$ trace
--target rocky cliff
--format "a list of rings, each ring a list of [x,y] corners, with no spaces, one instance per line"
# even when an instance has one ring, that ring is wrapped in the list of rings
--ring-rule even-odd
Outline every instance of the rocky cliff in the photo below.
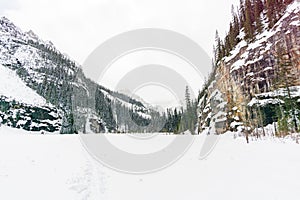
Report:
[[[266,10],[262,12],[263,26],[263,32],[256,34],[251,41],[244,39],[245,29],[241,29],[239,36],[240,42],[232,49],[228,55],[223,57],[216,65],[212,73],[202,91],[199,97],[199,104],[198,109],[199,119],[198,128],[199,132],[207,129],[217,133],[223,133],[229,130],[253,130],[258,127],[263,127],[269,124],[273,124],[277,134],[286,134],[289,132],[299,130],[300,102],[300,4],[297,0],[286,7],[286,9],[278,21],[273,26],[269,28],[269,24],[266,19]]]

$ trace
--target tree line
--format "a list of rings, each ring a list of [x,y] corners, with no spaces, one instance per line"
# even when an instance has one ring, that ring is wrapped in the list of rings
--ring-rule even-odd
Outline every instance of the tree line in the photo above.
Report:
[[[237,44],[243,40],[250,42],[254,40],[256,35],[262,33],[265,28],[269,29],[273,27],[276,23],[282,16],[286,8],[294,0],[241,0],[239,5],[236,9],[232,4],[232,20],[229,25],[229,31],[225,34],[225,38],[223,39],[220,38],[218,31],[216,31],[215,39],[214,52],[214,62],[217,63],[226,56],[229,56],[230,52],[235,48]],[[244,33],[243,36],[239,34]],[[267,23],[267,26],[263,25]],[[266,15],[267,18],[265,18],[265,13]],[[262,12],[266,11],[266,13]]]

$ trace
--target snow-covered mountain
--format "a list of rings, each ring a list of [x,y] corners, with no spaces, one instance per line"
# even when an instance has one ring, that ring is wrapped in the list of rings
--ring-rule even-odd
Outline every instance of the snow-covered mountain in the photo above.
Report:
[[[15,71],[0,65],[0,73],[1,77],[0,82],[0,122],[6,125],[27,130],[39,131],[43,130],[51,132],[59,131],[61,126],[61,114],[58,109],[50,103],[46,103],[46,99],[37,94],[35,91],[25,85],[25,84],[18,76]]]
[[[17,102],[23,103],[30,104],[38,106],[39,105],[41,106],[46,105],[46,99],[37,94],[35,91],[28,87],[26,85],[20,78],[16,73],[16,72],[8,68],[1,65],[0,66],[0,72],[1,76],[0,83],[0,95],[6,96],[12,100],[19,101]]]
[[[61,119],[58,125],[61,133],[71,133],[79,131],[93,130],[95,132],[136,131],[141,131],[134,123],[148,124],[153,115],[158,116],[157,112],[147,108],[143,103],[125,95],[120,93],[111,91],[99,85],[85,77],[79,64],[61,52],[54,46],[52,42],[42,40],[32,31],[24,32],[14,25],[11,21],[3,16],[0,20],[0,73],[2,85],[0,88],[0,94],[7,103],[13,101],[18,103],[21,107],[27,105],[31,107],[45,107],[57,110],[57,117],[55,120]],[[0,109],[2,119],[12,117],[6,109]],[[16,128],[18,123],[6,123]],[[41,125],[41,130],[51,130]],[[15,112],[14,108],[10,106],[10,112]],[[120,119],[127,117],[127,121]],[[3,99],[0,103],[5,104]]]
[[[253,130],[258,127],[266,126],[268,124],[276,124],[276,134],[284,135],[291,131],[299,131],[300,109],[300,1],[282,1],[280,5],[276,3],[271,3],[266,0],[264,4],[260,1],[245,1],[245,5],[242,5],[239,12],[240,20],[236,20],[240,31],[234,39],[239,42],[233,47],[230,46],[230,38],[234,33],[226,37],[225,41],[223,57],[220,58],[199,97],[199,131],[207,128],[216,129],[212,132],[223,133],[228,130]],[[257,11],[259,6],[262,8],[260,12]],[[260,13],[257,17],[254,13]],[[225,51],[229,49],[232,49],[227,53]],[[250,34],[254,36],[245,37]],[[251,24],[250,18],[254,22]],[[246,35],[246,28],[248,32]]]

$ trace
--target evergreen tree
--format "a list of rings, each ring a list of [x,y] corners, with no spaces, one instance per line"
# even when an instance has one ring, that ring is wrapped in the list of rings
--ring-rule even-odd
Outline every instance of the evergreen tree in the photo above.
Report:
[[[253,18],[254,18],[253,15],[253,10],[251,0],[246,0],[245,3],[245,19],[244,23],[245,37],[246,40],[252,40],[254,35]]]
[[[255,17],[255,21],[256,29],[258,33],[261,33],[263,29],[263,26],[261,17],[261,13],[262,13],[264,8],[263,7],[263,2],[260,0],[255,0],[254,9]]]
[[[276,0],[266,0],[266,2],[267,16],[269,23],[269,28],[273,27],[275,23],[276,19],[275,1]]]
[[[223,56],[222,53],[222,42],[219,36],[219,34],[217,30],[215,35],[216,49],[216,56],[215,54],[216,60],[215,58],[216,62],[217,62],[221,60]]]
[[[187,109],[189,109],[190,105],[191,107],[191,102],[189,88],[190,87],[186,86],[185,94],[186,108]]]

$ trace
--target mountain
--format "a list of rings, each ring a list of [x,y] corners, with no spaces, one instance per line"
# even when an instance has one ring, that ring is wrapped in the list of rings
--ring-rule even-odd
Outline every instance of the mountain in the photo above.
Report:
[[[0,103],[0,114],[2,123],[14,127],[30,130],[60,131],[60,133],[75,133],[79,131],[86,132],[115,132],[160,131],[155,129],[158,122],[159,124],[162,117],[160,113],[152,109],[147,108],[143,103],[128,96],[117,92],[112,91],[99,85],[93,81],[85,77],[80,65],[57,49],[52,42],[42,40],[32,31],[24,32],[3,16],[0,20],[0,62],[1,66],[0,70],[2,83],[11,83],[6,86],[10,91],[0,93],[1,98]],[[38,101],[31,101],[32,98],[39,99]],[[14,97],[12,90],[18,95]],[[21,94],[23,98],[16,98]],[[2,76],[7,78],[2,80]],[[51,115],[55,112],[55,116]],[[15,85],[16,82],[20,83]]]
[[[263,127],[269,124],[274,125],[277,135],[282,136],[300,130],[300,56],[300,3],[297,1],[282,1],[274,3],[268,0],[263,2],[258,0],[254,1],[246,0],[241,3],[238,14],[234,15],[234,20],[230,25],[230,30],[223,43],[218,37],[216,37],[217,43],[215,57],[216,63],[214,68],[199,96],[198,113],[199,118],[198,125],[199,132],[208,129],[212,132],[223,133],[229,130],[243,131],[247,134],[252,132],[257,134],[254,130],[259,127]],[[260,6],[260,11],[256,8]]]
[[[61,119],[60,115],[59,110],[55,108],[52,104],[46,103],[46,99],[45,99],[39,95],[33,90],[25,85],[25,84],[18,76],[15,71],[0,65],[0,73],[1,77],[0,82],[0,122],[9,126],[18,128],[22,128],[29,131],[30,130],[37,131],[44,130],[50,132],[59,131],[61,126]]]

